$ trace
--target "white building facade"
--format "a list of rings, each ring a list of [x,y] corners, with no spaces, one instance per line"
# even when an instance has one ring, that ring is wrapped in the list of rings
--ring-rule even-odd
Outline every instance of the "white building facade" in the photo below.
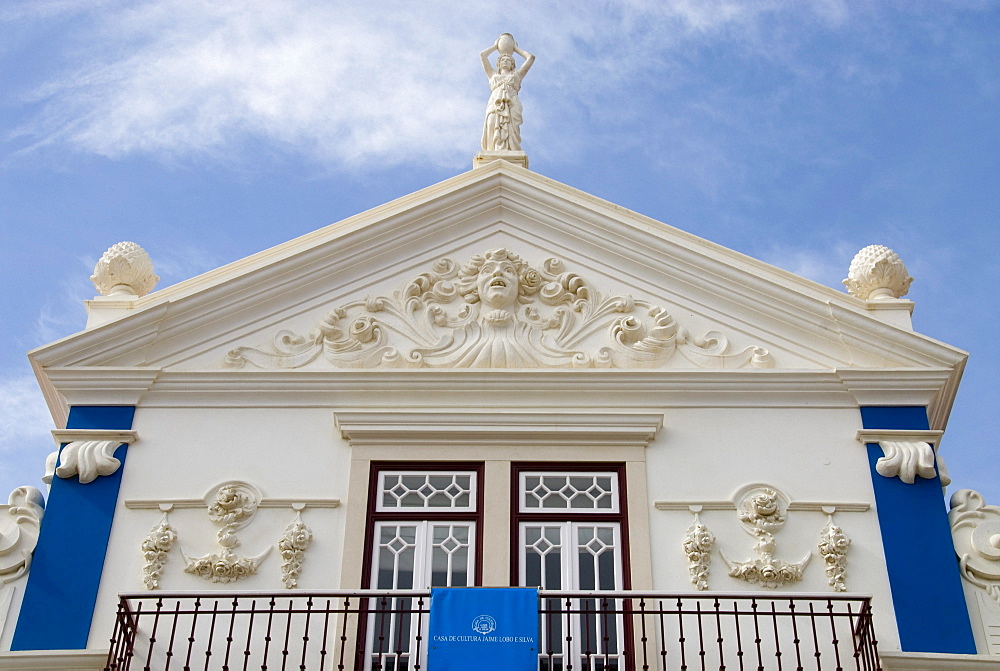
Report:
[[[539,668],[681,668],[682,662],[729,668],[1000,668],[1000,512],[969,491],[958,493],[949,523],[937,451],[966,360],[966,353],[911,331],[906,269],[889,250],[868,248],[852,268],[850,294],[826,288],[533,173],[521,163],[480,159],[472,171],[178,285],[148,293],[155,278],[141,250],[121,248],[105,262],[107,295],[91,301],[88,329],[30,353],[56,423],[60,450],[45,508],[29,489],[12,496],[6,607],[0,668],[167,668],[279,667],[294,656],[294,667],[416,669],[427,653],[425,592],[434,587],[539,587],[541,614]]]

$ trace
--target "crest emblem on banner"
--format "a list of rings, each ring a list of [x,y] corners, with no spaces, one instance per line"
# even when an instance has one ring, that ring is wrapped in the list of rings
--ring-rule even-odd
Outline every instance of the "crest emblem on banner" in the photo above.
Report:
[[[488,615],[479,615],[472,621],[472,629],[479,634],[484,635],[491,633],[496,629],[496,622],[494,618]]]

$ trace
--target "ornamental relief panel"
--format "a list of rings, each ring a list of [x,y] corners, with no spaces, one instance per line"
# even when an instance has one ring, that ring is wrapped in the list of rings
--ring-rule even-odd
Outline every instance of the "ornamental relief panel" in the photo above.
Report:
[[[501,248],[477,254],[461,265],[450,259],[442,259],[389,295],[373,296],[332,308],[308,334],[279,330],[266,347],[239,346],[228,353],[224,362],[229,367],[298,368],[320,359],[344,368],[409,367],[488,368],[652,368],[672,362],[679,366],[707,368],[772,368],[773,361],[767,349],[755,345],[731,352],[726,336],[714,330],[695,338],[665,310],[650,302],[625,295],[607,295],[553,257],[534,267],[512,251]]]

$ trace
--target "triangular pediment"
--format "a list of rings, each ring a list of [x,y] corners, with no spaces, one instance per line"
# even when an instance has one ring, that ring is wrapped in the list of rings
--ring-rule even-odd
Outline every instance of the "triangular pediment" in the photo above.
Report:
[[[344,368],[518,368],[730,369],[955,368],[965,359],[963,352],[877,319],[863,301],[796,276],[504,162],[498,161],[248,258],[137,300],[129,315],[32,352],[36,368],[103,367],[175,370],[334,370]],[[483,266],[496,269],[496,287],[480,279]]]

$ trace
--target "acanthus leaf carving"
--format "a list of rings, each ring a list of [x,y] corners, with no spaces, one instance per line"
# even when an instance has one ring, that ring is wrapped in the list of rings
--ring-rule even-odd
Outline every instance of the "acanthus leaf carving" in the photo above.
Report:
[[[399,367],[516,368],[626,368],[662,366],[676,354],[697,366],[720,368],[770,368],[774,362],[765,347],[753,346],[731,353],[726,336],[713,330],[701,338],[692,337],[667,311],[649,302],[627,296],[605,296],[578,274],[566,270],[562,261],[550,257],[535,269],[516,254],[502,248],[475,255],[462,266],[443,258],[390,296],[375,296],[331,309],[314,330],[302,335],[284,329],[276,333],[268,350],[240,346],[227,353],[225,364],[232,367],[299,368],[322,356],[333,365],[350,368]]]
[[[928,443],[920,440],[880,440],[879,443],[885,456],[877,460],[875,470],[884,477],[899,477],[904,483],[913,484],[917,476],[927,479],[932,479],[936,476],[934,448]]]
[[[112,455],[123,442],[112,440],[94,440],[92,441],[76,441],[68,443],[59,453],[59,466],[55,469],[55,473],[58,477],[66,479],[78,476],[81,484],[86,484],[92,482],[99,476],[107,476],[116,472],[121,465],[120,461]]]

